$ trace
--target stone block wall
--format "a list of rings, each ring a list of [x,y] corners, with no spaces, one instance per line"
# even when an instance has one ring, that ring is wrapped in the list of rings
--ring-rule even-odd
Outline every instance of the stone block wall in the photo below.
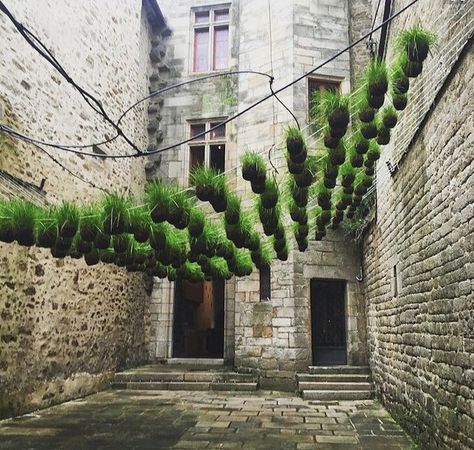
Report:
[[[116,368],[147,361],[149,285],[141,275],[130,275],[125,270],[109,265],[86,266],[83,260],[54,260],[47,250],[0,244],[0,417],[17,414],[90,393],[105,385]],[[41,39],[78,83],[95,94],[114,120],[125,108],[147,94],[151,67],[149,56],[153,32],[139,0],[99,1],[81,1],[9,2],[13,13]],[[5,113],[1,120],[19,131],[47,141],[75,144],[97,142],[113,135],[113,130],[85,104],[78,93],[26,44],[4,15],[0,13],[0,30],[3,44],[0,50],[0,102]],[[52,149],[48,150],[60,163],[98,188],[71,176],[43,152],[32,146],[1,136],[0,168],[19,178],[37,185],[45,178],[45,201],[50,205],[67,199],[83,203],[100,199],[104,189],[141,197],[143,193],[144,162],[138,159],[104,160],[77,156]],[[123,129],[140,148],[147,148],[147,104],[143,104],[124,118]],[[132,151],[120,138],[111,145],[101,147],[101,151],[122,153]],[[23,190],[11,193],[13,197],[22,195]]]
[[[370,365],[378,395],[391,412],[424,448],[449,449],[474,448],[474,295],[473,291],[474,255],[474,216],[473,101],[473,55],[471,39],[450,72],[441,90],[435,93],[430,90],[429,73],[424,84],[418,84],[412,98],[421,92],[434,99],[434,106],[421,123],[395,175],[388,178],[383,166],[378,167],[377,220],[366,237],[364,248],[369,354]],[[397,30],[407,25],[420,23],[436,32],[448,26],[448,36],[459,36],[461,24],[460,15],[470,6],[463,2],[441,2],[434,7],[431,2],[422,1],[393,25],[390,44]],[[440,54],[436,68],[446,63]],[[408,2],[396,2],[397,9]],[[404,129],[397,129],[395,133],[404,133]]]

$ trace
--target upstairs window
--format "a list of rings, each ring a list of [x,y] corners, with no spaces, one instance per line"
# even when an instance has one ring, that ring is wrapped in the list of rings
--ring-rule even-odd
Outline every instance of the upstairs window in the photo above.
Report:
[[[215,119],[215,121],[195,122],[190,124],[190,137],[194,138],[189,144],[189,174],[199,165],[204,165],[215,169],[219,172],[225,172],[225,133],[226,129],[224,124],[214,130],[202,136],[197,135],[212,128],[219,124],[222,120]]]
[[[205,72],[217,70],[222,70],[228,68],[229,42],[229,7],[217,7],[193,11],[193,30],[194,36],[193,59],[193,72]]]

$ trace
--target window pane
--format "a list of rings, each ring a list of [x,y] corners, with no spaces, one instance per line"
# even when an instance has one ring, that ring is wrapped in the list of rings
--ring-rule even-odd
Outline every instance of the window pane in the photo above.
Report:
[[[195,30],[194,53],[194,71],[209,71],[209,28],[199,29]]]
[[[225,124],[220,126],[214,130],[210,132],[210,139],[213,140],[217,139],[221,139],[225,138]],[[220,123],[218,122],[216,123],[212,123],[210,124],[210,128],[212,128]]]
[[[205,11],[203,12],[196,12],[195,15],[195,23],[205,23],[209,22],[209,11]]]
[[[214,34],[214,67],[212,67],[216,70],[228,68],[228,26],[224,27],[216,27]]]
[[[210,166],[215,169],[219,172],[225,172],[225,145],[210,145]]]
[[[190,128],[191,132],[191,137],[193,138],[199,134],[205,131],[205,124],[191,124]],[[205,135],[195,138],[195,140],[203,140],[205,139]]]
[[[190,155],[189,172],[192,173],[193,169],[194,169],[198,166],[204,164],[205,152],[205,147],[203,146],[194,146],[190,147]]]
[[[219,10],[215,11],[214,21],[224,21],[229,20],[229,10],[227,9],[223,10]]]

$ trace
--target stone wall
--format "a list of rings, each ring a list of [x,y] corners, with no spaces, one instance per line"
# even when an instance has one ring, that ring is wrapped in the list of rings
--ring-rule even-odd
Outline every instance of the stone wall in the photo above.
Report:
[[[147,284],[141,275],[130,275],[122,269],[101,264],[88,268],[83,260],[56,260],[45,250],[11,245],[0,245],[0,417],[19,413],[87,394],[101,388],[116,368],[139,363],[147,359],[147,311],[149,300]],[[13,14],[42,39],[77,82],[100,98],[104,107],[114,119],[128,106],[148,93],[150,40],[153,33],[139,0],[130,0],[83,1],[39,2],[32,1],[10,2]],[[48,141],[76,144],[96,142],[113,135],[110,127],[88,107],[68,83],[31,49],[2,14],[0,18],[0,30],[3,44],[0,50],[0,101],[5,111],[2,121],[23,132]],[[43,152],[30,145],[1,137],[0,167],[19,178],[37,185],[45,178],[45,201],[51,205],[66,199],[83,203],[99,199],[104,189],[141,196],[143,191],[144,162],[138,159],[104,160],[77,156],[49,149],[57,161],[86,181],[81,181],[67,172]],[[148,146],[146,104],[127,115],[122,127],[140,148]],[[132,151],[122,139],[101,147],[101,151],[122,153]],[[12,193],[13,198],[22,195],[21,190]]]
[[[387,176],[384,164],[378,167],[377,218],[366,239],[364,245],[368,333],[370,364],[378,395],[391,412],[425,448],[448,449],[474,448],[474,308],[473,281],[474,265],[473,152],[473,58],[472,39],[453,67],[441,90],[437,92],[430,91],[430,74],[416,86],[411,98],[420,98],[420,92],[434,99],[435,105],[423,120],[394,177]],[[432,9],[432,2],[420,1],[410,12],[399,19],[391,29],[390,46],[397,30],[410,24],[420,23],[438,33],[444,29],[458,41],[462,23],[461,14],[469,5],[463,2],[443,2]],[[447,65],[443,54],[435,54],[437,68]],[[396,2],[397,9],[408,2]],[[404,129],[397,129],[396,134],[404,134]],[[391,148],[383,151],[391,156]]]

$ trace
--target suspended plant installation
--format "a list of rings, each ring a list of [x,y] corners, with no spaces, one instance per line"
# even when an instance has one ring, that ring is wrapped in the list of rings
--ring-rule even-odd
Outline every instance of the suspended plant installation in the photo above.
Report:
[[[195,189],[196,195],[200,201],[208,201],[216,212],[222,212],[226,210],[229,192],[225,177],[214,169],[202,166],[198,166],[191,174],[191,182]]]
[[[246,151],[243,155],[241,159],[242,171],[242,176],[245,180],[250,181],[253,193],[261,194],[265,188],[266,174],[266,168],[265,163],[262,157],[258,154],[254,152]]]
[[[129,215],[128,210],[130,205],[127,199],[117,194],[108,194],[103,201],[103,228],[104,232],[110,235],[120,234],[126,231],[128,224]]]

